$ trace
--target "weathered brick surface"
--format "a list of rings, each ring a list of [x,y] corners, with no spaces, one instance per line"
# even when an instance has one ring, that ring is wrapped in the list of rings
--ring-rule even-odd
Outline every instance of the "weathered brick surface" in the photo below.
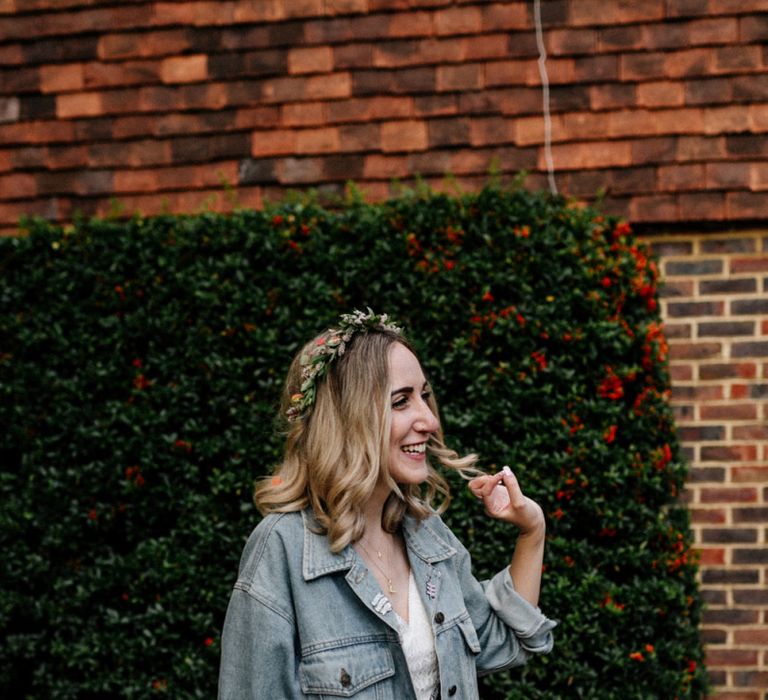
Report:
[[[250,165],[261,157],[274,176],[271,194],[298,181],[319,186],[335,182],[336,153],[361,154],[360,183],[369,193],[389,194],[389,168],[380,167],[386,154],[414,154],[407,164],[459,163],[464,184],[480,186],[492,162],[508,173],[527,169],[531,185],[542,182],[545,165],[540,79],[531,3],[524,0],[307,0],[257,2],[163,1],[144,0],[107,4],[90,0],[6,0],[0,7],[0,170],[19,180],[0,189],[0,232],[12,233],[17,211],[34,210],[46,193],[31,184],[51,181],[37,176],[45,169],[60,179],[58,217],[73,209],[64,168],[99,168],[98,162],[55,159],[51,155],[66,145],[70,154],[87,151],[94,141],[132,150],[132,141],[157,140],[160,153],[169,152],[161,125],[175,124],[190,137],[213,130],[239,132],[243,146],[240,154],[218,152],[210,142],[209,163],[235,157]],[[554,158],[560,188],[586,200],[604,188],[606,209],[644,223],[761,220],[768,209],[768,66],[766,4],[760,0],[689,0],[606,3],[595,0],[561,0],[542,3],[553,125]],[[114,191],[108,196],[90,190],[76,202],[97,212],[128,192]],[[37,161],[24,151],[34,143],[52,157]],[[302,154],[313,155],[308,174],[298,173]],[[146,158],[124,164],[123,170],[152,164]],[[435,161],[418,157],[437,148],[444,154]],[[234,115],[228,123],[216,120],[219,114]],[[299,132],[316,129],[324,134],[317,137]],[[294,158],[277,165],[271,159]]]
[[[765,376],[768,354],[765,294],[765,231],[749,229],[728,234],[701,234],[653,235],[648,238],[657,252],[665,278],[661,309],[667,321],[673,383],[672,402],[676,410],[680,438],[691,463],[687,492],[695,536],[700,553],[702,591],[708,606],[702,626],[711,678],[715,688],[712,698],[759,697],[768,673],[768,636],[764,633],[768,617],[768,486],[768,394]],[[711,343],[718,344],[715,352],[694,351]],[[684,320],[685,333],[675,327]]]

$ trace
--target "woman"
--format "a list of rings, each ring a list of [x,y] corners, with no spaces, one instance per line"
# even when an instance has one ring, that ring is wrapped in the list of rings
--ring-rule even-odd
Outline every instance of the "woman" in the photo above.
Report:
[[[257,486],[256,503],[266,515],[247,541],[224,625],[219,690],[221,700],[345,697],[393,699],[478,698],[477,676],[524,663],[531,654],[550,651],[554,624],[537,609],[545,532],[542,509],[523,494],[509,467],[494,475],[479,475],[468,486],[483,503],[489,516],[518,526],[519,534],[510,565],[488,582],[479,583],[471,574],[469,554],[429,504],[437,492],[448,498],[447,484],[429,464],[434,459],[445,468],[477,473],[474,454],[463,458],[445,447],[435,401],[418,360],[399,328],[369,310],[342,316],[340,323],[308,344],[294,360],[287,379],[282,409],[289,423],[284,458],[273,477]]]

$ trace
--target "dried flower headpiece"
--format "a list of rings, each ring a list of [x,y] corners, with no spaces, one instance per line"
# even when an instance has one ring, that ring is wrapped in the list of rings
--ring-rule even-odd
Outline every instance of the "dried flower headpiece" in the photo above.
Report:
[[[302,383],[299,392],[292,395],[289,408],[286,413],[289,421],[295,421],[307,413],[315,403],[317,384],[327,373],[330,364],[343,355],[349,342],[356,333],[365,333],[370,330],[389,331],[398,334],[402,332],[398,326],[390,322],[386,314],[378,315],[368,308],[367,313],[357,310],[350,314],[342,314],[338,327],[330,329],[316,340],[314,347],[302,355],[300,361],[302,369]]]

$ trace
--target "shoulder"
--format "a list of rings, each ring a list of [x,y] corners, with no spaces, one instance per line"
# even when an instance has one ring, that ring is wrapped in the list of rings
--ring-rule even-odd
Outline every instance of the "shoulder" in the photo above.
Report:
[[[253,580],[259,570],[267,567],[274,572],[275,566],[281,569],[291,565],[293,559],[301,559],[304,539],[304,524],[301,512],[269,514],[261,520],[251,533],[245,545],[239,566],[239,579]]]

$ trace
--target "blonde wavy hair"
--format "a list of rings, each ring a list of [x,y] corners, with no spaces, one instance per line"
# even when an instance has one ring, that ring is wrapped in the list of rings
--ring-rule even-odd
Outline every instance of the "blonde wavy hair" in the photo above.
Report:
[[[445,446],[441,427],[429,437],[427,447],[428,477],[422,485],[398,485],[388,473],[391,412],[389,377],[389,349],[396,342],[414,351],[404,335],[387,330],[368,330],[355,334],[348,344],[345,353],[329,365],[327,376],[319,382],[314,406],[298,420],[286,421],[286,438],[283,459],[271,475],[257,482],[253,499],[262,514],[298,511],[310,506],[321,530],[327,534],[331,551],[338,552],[361,537],[364,530],[363,510],[381,477],[385,478],[391,490],[382,515],[382,525],[389,533],[397,530],[407,512],[421,521],[436,511],[443,512],[451,501],[447,481],[430,465],[430,459],[467,477],[481,472],[474,468],[478,457],[473,454],[462,457]],[[329,336],[327,331],[312,340],[296,355],[289,369],[281,404],[281,417],[285,417],[293,397],[301,388],[301,356]],[[439,411],[431,395],[427,402],[439,422]],[[434,510],[432,501],[438,494],[443,498]]]

